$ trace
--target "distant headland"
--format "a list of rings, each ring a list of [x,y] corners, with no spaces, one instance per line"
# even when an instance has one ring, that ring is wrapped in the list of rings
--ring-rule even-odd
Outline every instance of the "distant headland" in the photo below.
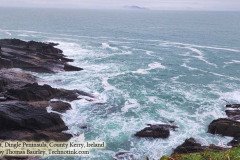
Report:
[[[125,9],[129,9],[142,10],[148,10],[148,8],[135,5],[130,5],[132,6],[124,6]]]

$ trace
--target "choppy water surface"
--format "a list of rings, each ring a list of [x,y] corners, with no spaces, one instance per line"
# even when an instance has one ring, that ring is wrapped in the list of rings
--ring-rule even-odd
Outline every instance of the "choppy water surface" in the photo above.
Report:
[[[107,142],[106,150],[94,151],[90,159],[111,159],[115,152],[122,151],[131,151],[139,160],[148,155],[151,159],[156,159],[165,154],[170,154],[173,148],[182,143],[186,138],[193,137],[205,144],[213,143],[219,145],[225,145],[231,139],[207,134],[207,125],[214,119],[225,116],[224,110],[225,100],[236,103],[240,101],[240,12],[169,12],[147,11],[94,11],[64,10],[42,10],[0,9],[0,38],[7,38],[13,37],[28,40],[50,41],[57,42],[66,55],[75,60],[74,65],[82,67],[85,71],[51,74],[39,74],[40,77],[53,86],[71,89],[78,89],[92,93],[97,97],[91,102],[84,99],[72,103],[73,109],[64,114],[63,118],[70,128],[69,132],[78,135],[87,140],[102,140]],[[141,130],[148,123],[168,123],[172,121],[179,126],[178,132],[172,132],[170,137],[165,140],[139,139],[132,136],[135,132]],[[79,128],[83,125],[90,126],[86,131]]]

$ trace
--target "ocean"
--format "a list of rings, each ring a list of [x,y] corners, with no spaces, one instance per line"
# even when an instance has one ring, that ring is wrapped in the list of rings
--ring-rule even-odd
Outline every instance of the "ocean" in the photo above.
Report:
[[[94,94],[96,98],[89,101],[85,96],[80,100],[72,102],[72,109],[61,115],[69,128],[68,132],[88,141],[97,140],[106,142],[107,146],[104,150],[93,150],[91,156],[86,158],[75,157],[67,157],[63,159],[77,159],[106,160],[111,159],[119,151],[129,151],[138,159],[143,159],[147,156],[151,159],[158,159],[163,155],[171,154],[173,149],[182,143],[187,138],[192,137],[206,145],[213,144],[224,146],[232,139],[207,133],[207,127],[212,120],[222,117],[226,117],[224,110],[227,101],[231,103],[240,103],[240,12],[161,11],[143,10],[98,10],[56,9],[0,8],[0,38],[17,38],[25,40],[33,40],[59,43],[59,48],[63,50],[65,55],[76,60],[71,64],[84,68],[82,72],[64,72],[53,74],[35,74],[41,78],[40,83],[47,83],[55,87],[70,89],[79,89]],[[169,139],[147,139],[134,137],[135,133],[150,124],[172,123],[179,127],[176,131],[172,131]],[[80,129],[87,124],[88,129]],[[56,156],[45,159],[58,159]]]

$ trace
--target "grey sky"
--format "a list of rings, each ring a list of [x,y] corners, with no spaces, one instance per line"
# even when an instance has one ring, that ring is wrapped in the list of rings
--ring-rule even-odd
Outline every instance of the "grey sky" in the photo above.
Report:
[[[96,8],[113,9],[122,8],[123,6],[130,5],[137,5],[142,7],[146,7],[151,9],[170,10],[235,10],[240,11],[240,0],[0,0],[0,6],[9,7],[39,7],[62,8]]]

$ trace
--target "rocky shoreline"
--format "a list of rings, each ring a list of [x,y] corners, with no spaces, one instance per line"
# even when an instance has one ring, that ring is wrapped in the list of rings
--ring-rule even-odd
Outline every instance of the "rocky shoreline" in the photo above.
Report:
[[[64,55],[62,50],[54,47],[59,44],[51,43],[46,43],[31,41],[28,42],[17,39],[1,39],[0,42],[0,132],[0,140],[11,140],[48,141],[52,140],[59,141],[68,141],[73,135],[64,132],[69,129],[61,118],[60,114],[46,111],[48,107],[55,111],[61,113],[71,108],[70,102],[79,99],[79,95],[90,96],[92,95],[76,90],[69,90],[54,88],[46,84],[42,85],[38,85],[38,78],[27,72],[28,71],[40,73],[51,73],[53,74],[57,72],[68,71],[80,71],[83,69],[68,64],[68,62],[72,62],[73,60],[68,58]]]
[[[169,158],[165,156],[160,159],[163,160],[182,160],[187,159],[191,160],[198,159],[213,159],[220,160],[225,159],[224,155],[228,159],[232,159],[229,157],[236,158],[240,156],[238,155],[233,155],[240,152],[240,121],[239,123],[240,118],[240,104],[229,104],[227,105],[226,106],[227,110],[225,111],[227,116],[227,118],[221,118],[214,120],[209,124],[207,132],[211,134],[216,134],[218,135],[231,137],[234,139],[228,143],[229,147],[225,148],[217,146],[216,146],[212,144],[209,146],[203,146],[193,138],[186,139],[184,143],[174,149],[172,154]],[[228,154],[231,154],[229,153],[233,152],[230,157]]]

